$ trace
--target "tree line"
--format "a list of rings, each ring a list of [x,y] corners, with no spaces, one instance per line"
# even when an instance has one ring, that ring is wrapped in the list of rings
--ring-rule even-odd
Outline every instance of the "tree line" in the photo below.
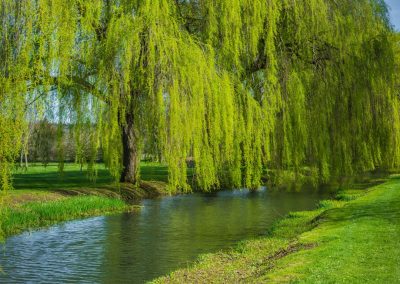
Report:
[[[22,137],[22,144],[16,167],[19,170],[26,171],[31,164],[40,164],[46,168],[51,163],[55,163],[59,162],[59,148],[61,143],[64,153],[62,158],[64,162],[75,163],[80,164],[82,171],[92,158],[93,151],[98,151],[93,160],[98,163],[102,162],[102,156],[101,149],[94,149],[91,140],[92,133],[83,129],[76,133],[73,125],[63,125],[62,129],[63,134],[60,140],[58,133],[60,126],[45,119],[42,120],[30,122],[27,127],[26,131]]]

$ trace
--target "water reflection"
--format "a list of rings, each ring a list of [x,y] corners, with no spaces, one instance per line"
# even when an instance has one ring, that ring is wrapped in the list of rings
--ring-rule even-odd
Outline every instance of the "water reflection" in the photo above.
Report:
[[[313,209],[320,199],[328,195],[315,192],[275,192],[264,189],[257,192],[250,192],[246,190],[226,191],[206,195],[198,194],[143,201],[144,208],[140,213],[101,217],[71,222],[45,230],[20,235],[8,239],[0,258],[0,264],[7,274],[0,276],[0,283],[53,283],[57,282],[102,283],[141,283],[167,273],[180,267],[185,267],[200,254],[212,252],[229,247],[241,240],[265,234],[267,228],[277,219],[291,211]]]

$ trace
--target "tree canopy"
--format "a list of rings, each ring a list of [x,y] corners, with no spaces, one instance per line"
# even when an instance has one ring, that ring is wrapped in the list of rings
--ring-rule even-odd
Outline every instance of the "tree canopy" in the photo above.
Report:
[[[138,163],[144,147],[169,165],[169,188],[189,190],[186,160],[190,156],[195,162],[196,184],[205,191],[222,185],[259,187],[264,169],[288,170],[298,173],[306,169],[319,182],[381,168],[395,168],[399,165],[400,151],[399,91],[398,84],[399,41],[389,24],[386,5],[382,0],[94,0],[0,0],[0,176],[3,189],[9,188],[12,165],[19,150],[22,136],[30,119],[51,112],[54,120],[61,124],[73,124],[78,134],[81,129],[90,130],[93,157],[88,165],[93,165],[97,150],[101,147],[107,164],[116,180],[135,182],[139,179]],[[63,150],[60,142],[59,156],[63,162]]]

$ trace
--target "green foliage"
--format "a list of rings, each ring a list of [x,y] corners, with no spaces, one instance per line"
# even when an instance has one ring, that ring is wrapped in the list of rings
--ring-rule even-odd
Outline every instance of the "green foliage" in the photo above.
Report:
[[[2,243],[3,242],[5,237],[3,225],[5,215],[5,205],[4,207],[5,197],[4,199],[5,194],[4,192],[0,192],[0,243]],[[1,268],[0,266],[0,270],[1,272]]]
[[[10,188],[10,168],[17,153],[26,122],[48,114],[50,101],[54,121],[60,124],[58,137],[62,137],[62,125],[73,124],[78,148],[77,161],[87,163],[94,179],[96,172],[94,164],[97,151],[101,146],[108,167],[115,180],[119,180],[123,167],[124,146],[123,133],[126,127],[133,130],[129,141],[134,141],[137,160],[148,143],[147,150],[168,164],[170,188],[189,190],[186,158],[195,160],[195,177],[197,186],[207,191],[224,185],[257,188],[265,167],[296,172],[307,166],[321,183],[377,168],[394,168],[399,165],[400,153],[399,147],[400,127],[398,92],[398,42],[388,24],[386,6],[379,0],[299,0],[201,0],[144,0],[140,1],[114,0],[39,0],[16,1],[0,0],[0,83],[2,87],[0,95],[0,170],[2,188]],[[80,133],[90,132],[91,157],[83,159]],[[64,151],[59,142],[60,168],[62,172]]]

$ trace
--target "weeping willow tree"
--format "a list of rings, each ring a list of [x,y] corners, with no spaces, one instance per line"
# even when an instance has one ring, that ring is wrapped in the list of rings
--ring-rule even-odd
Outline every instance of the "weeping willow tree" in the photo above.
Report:
[[[258,188],[265,168],[298,172],[308,168],[322,182],[379,168],[396,168],[399,162],[399,118],[395,71],[395,41],[388,21],[385,3],[379,0],[195,0],[27,0],[21,1],[1,0],[0,11],[1,30],[0,63],[1,72],[0,119],[0,164],[3,189],[9,187],[10,170],[30,113],[36,116],[46,114],[46,106],[51,106],[54,121],[59,121],[59,159],[63,162],[63,124],[73,124],[77,138],[83,129],[90,132],[92,158],[88,161],[90,173],[95,176],[95,157],[99,148],[103,150],[106,163],[115,179],[123,182],[136,183],[140,180],[139,163],[144,147],[168,164],[170,188],[189,190],[186,159],[190,156],[195,162],[196,184],[205,191],[225,185]]]

